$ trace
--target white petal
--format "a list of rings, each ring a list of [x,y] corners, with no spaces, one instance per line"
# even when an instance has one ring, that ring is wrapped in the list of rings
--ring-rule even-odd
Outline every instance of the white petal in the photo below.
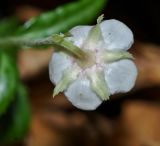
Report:
[[[102,33],[105,43],[105,48],[109,50],[128,50],[131,46],[133,43],[133,34],[131,30],[124,24],[121,22],[117,20],[111,19],[112,20],[107,20],[102,22],[100,25]]]
[[[113,63],[111,63],[105,66],[105,80],[107,81],[111,94],[118,93],[128,92],[134,86],[137,75],[137,69],[135,65],[131,60],[124,59]]]
[[[83,44],[85,40],[86,40],[90,30],[91,30],[92,26],[77,26],[73,28],[69,31],[72,35],[74,36],[70,38],[71,42],[72,40],[76,46],[81,47],[82,47]]]
[[[81,78],[79,78],[71,84],[65,93],[65,94],[70,102],[75,106],[80,109],[87,110],[95,110],[102,102],[102,100],[97,96],[95,92],[93,92],[90,86],[90,83],[88,79],[83,77],[83,79]]]
[[[64,53],[60,52],[56,52],[54,53],[53,54],[51,60],[49,64],[49,72],[50,80],[51,80],[53,84],[57,84],[60,80],[62,78],[63,72],[65,69],[71,66],[72,66],[71,58],[67,55]]]

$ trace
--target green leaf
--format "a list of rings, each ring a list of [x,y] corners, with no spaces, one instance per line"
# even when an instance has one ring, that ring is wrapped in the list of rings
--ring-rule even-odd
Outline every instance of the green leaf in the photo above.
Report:
[[[20,24],[18,20],[19,19],[17,19],[13,17],[9,18],[7,18],[0,21],[0,41],[2,41],[2,39],[7,39],[9,37],[13,36],[19,27],[19,23]],[[7,41],[8,42],[4,45],[3,46],[1,45],[0,51],[3,50],[11,55],[15,55],[17,53],[18,49],[17,47],[16,49],[16,47],[12,45]]]
[[[29,103],[27,97],[26,91],[24,87],[22,85],[18,85],[17,92],[15,95],[16,97],[15,99],[10,106],[6,114],[0,119],[1,124],[0,127],[3,125],[3,132],[1,129],[0,134],[0,139],[1,143],[6,144],[12,143],[18,141],[23,138],[28,130],[31,118],[31,113]]]
[[[4,37],[3,38],[8,36],[12,36],[15,32],[17,28],[18,30],[19,23],[17,19],[15,18],[8,18],[6,19],[5,19],[1,21],[0,22],[0,37]]]
[[[14,59],[9,55],[1,51],[0,54],[0,115],[2,115],[7,109],[12,100],[13,100],[15,93],[18,80],[18,74],[16,64]]]
[[[52,11],[44,13],[37,17],[32,18],[32,19],[27,22],[21,27],[19,29],[17,33],[17,35],[24,37],[31,38],[41,38],[49,36],[56,33],[63,32],[67,31],[67,30],[76,25],[87,24],[92,22],[101,12],[103,8],[108,0],[95,0],[94,2],[91,0],[80,0],[78,1],[69,3],[59,7],[56,9]]]

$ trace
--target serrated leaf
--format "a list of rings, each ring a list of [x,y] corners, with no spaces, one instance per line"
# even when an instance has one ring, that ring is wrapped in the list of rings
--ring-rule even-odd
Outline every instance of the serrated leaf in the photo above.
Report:
[[[95,0],[93,4],[93,1],[91,0],[80,0],[78,1],[69,3],[59,7],[56,9],[52,11],[44,13],[37,17],[35,17],[28,21],[21,27],[19,29],[17,33],[17,35],[24,37],[31,38],[41,38],[49,36],[56,33],[63,32],[67,31],[67,30],[76,25],[87,24],[94,20],[100,13],[103,8],[108,0]]]

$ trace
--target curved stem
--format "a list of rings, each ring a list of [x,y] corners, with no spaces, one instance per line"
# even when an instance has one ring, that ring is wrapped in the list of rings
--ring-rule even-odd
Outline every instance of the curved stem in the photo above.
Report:
[[[86,54],[83,50],[76,46],[71,42],[64,39],[66,37],[62,35],[58,35],[56,34],[54,35],[46,38],[38,39],[28,39],[17,37],[4,38],[0,38],[0,48],[5,48],[7,46],[14,46],[27,49],[30,48],[42,48],[53,47],[60,48],[76,57],[80,59],[85,58]]]

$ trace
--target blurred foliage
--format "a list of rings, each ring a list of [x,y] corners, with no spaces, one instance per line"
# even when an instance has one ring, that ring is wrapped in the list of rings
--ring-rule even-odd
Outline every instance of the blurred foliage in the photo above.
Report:
[[[6,37],[11,35],[15,32],[19,25],[18,20],[15,18],[7,18],[9,19],[5,19],[1,21],[0,22],[0,37]]]
[[[9,57],[11,56],[1,51],[0,56],[0,115],[1,115],[5,112],[9,105],[12,100],[13,100],[15,92],[16,92],[16,88],[18,80],[18,74],[15,62],[12,57]]]
[[[29,126],[29,122],[31,117],[29,102],[28,102],[26,89],[21,85],[19,85],[21,84],[17,85],[17,92],[13,97],[15,98],[10,105],[8,109],[4,115],[0,118],[0,130],[3,132],[0,132],[0,138],[1,144],[3,143],[4,145],[21,139],[26,132]]]

